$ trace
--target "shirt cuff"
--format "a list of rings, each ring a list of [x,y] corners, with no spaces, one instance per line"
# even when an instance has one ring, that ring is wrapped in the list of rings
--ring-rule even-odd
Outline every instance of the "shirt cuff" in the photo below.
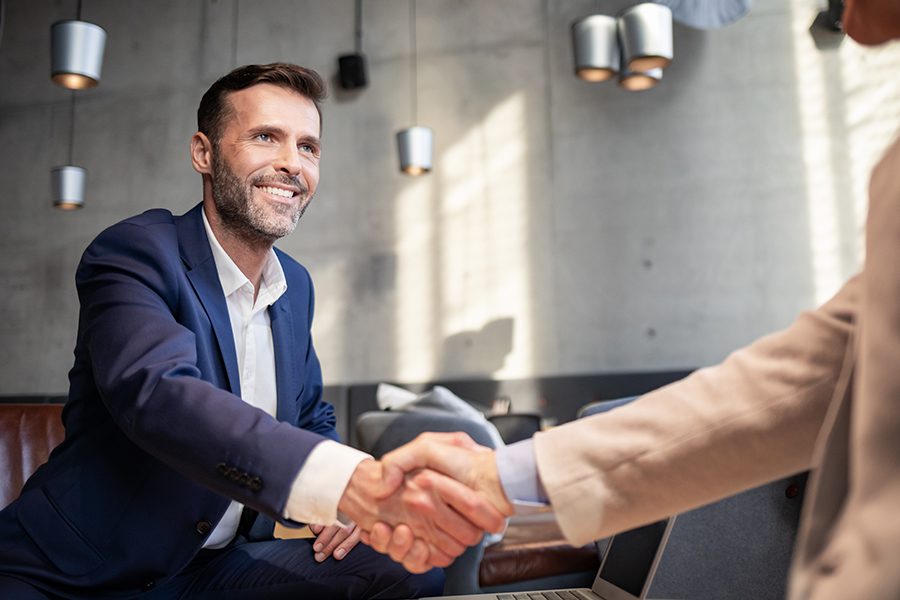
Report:
[[[284,518],[299,522],[322,525],[340,524],[337,517],[337,506],[358,464],[362,461],[373,457],[368,454],[331,440],[327,440],[320,443],[313,448],[294,481],[284,511]]]
[[[501,483],[508,499],[513,503],[517,501],[549,503],[549,499],[538,474],[534,451],[533,439],[528,439],[496,449],[496,462]]]

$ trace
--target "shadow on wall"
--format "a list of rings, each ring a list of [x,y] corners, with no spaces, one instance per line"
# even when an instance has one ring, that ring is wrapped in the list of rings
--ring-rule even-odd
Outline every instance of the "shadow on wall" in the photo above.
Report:
[[[445,338],[442,348],[439,373],[446,377],[460,374],[473,375],[492,375],[503,367],[508,356],[512,350],[514,319],[509,316],[488,322],[479,331],[463,331]]]

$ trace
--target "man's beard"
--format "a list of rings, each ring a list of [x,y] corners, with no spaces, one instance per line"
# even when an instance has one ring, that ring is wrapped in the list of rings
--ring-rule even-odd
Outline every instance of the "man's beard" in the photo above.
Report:
[[[309,203],[308,188],[299,178],[285,175],[258,176],[245,186],[240,179],[230,168],[221,157],[214,154],[212,162],[213,170],[212,187],[214,204],[224,224],[237,235],[249,241],[256,241],[270,244],[293,231]],[[298,188],[300,201],[296,207],[275,203],[255,203],[252,196],[254,187],[269,184],[281,184]]]

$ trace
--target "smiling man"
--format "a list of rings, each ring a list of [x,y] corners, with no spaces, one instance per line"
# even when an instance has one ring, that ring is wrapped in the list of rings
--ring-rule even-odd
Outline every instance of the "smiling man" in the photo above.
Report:
[[[190,148],[193,167],[203,178],[203,201],[181,217],[158,208],[111,226],[87,248],[75,275],[81,310],[68,402],[63,413],[66,439],[26,484],[20,497],[0,513],[0,598],[113,597],[180,598],[405,598],[441,593],[443,577],[439,569],[417,576],[358,542],[361,530],[380,520],[409,523],[430,544],[442,567],[480,537],[482,530],[502,527],[501,515],[456,482],[428,471],[404,480],[364,454],[337,443],[332,407],[321,400],[322,376],[310,336],[314,296],[309,273],[272,244],[292,231],[315,193],[319,177],[322,83],[317,73],[289,63],[240,67],[214,83],[202,98]],[[274,519],[289,524],[310,523],[316,538],[273,540]],[[473,522],[463,520],[450,505],[482,506]]]

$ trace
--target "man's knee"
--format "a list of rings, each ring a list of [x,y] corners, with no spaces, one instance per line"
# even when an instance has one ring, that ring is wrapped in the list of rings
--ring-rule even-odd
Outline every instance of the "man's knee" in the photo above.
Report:
[[[354,571],[362,579],[367,580],[366,591],[357,595],[375,600],[391,600],[443,595],[444,574],[442,569],[436,568],[422,574],[412,574],[386,556],[377,553],[367,546],[358,545],[348,557],[356,553],[357,567]]]
[[[410,597],[414,598],[443,595],[445,577],[443,569],[438,568],[434,568],[423,574],[412,574],[408,584],[412,592]]]
[[[382,590],[372,598],[379,600],[389,600],[443,595],[445,578],[443,569],[435,568],[423,574],[411,574],[400,565],[391,561],[392,568],[384,570],[379,586]]]

